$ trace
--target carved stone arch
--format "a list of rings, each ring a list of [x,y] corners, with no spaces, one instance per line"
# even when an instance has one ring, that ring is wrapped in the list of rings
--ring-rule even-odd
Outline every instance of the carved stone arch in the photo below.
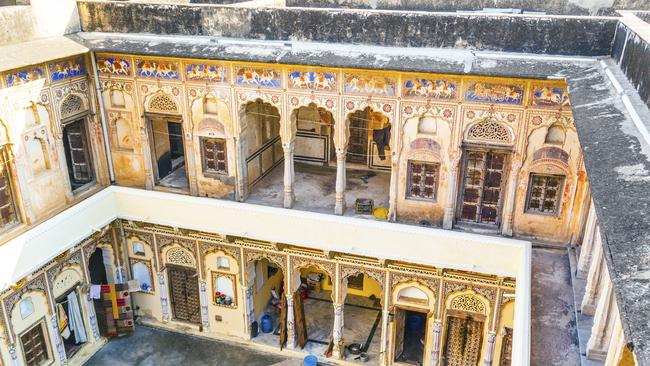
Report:
[[[447,310],[453,310],[479,314],[489,317],[491,313],[493,305],[491,301],[482,294],[472,289],[464,289],[466,290],[455,291],[448,294],[445,300],[445,306]]]
[[[382,294],[385,287],[385,272],[367,268],[363,267],[358,267],[343,265],[341,268],[341,278],[342,284],[349,277],[356,275],[361,274],[368,277],[377,282],[380,286],[382,290]]]
[[[335,264],[333,263],[323,261],[310,258],[300,257],[291,257],[291,266],[294,273],[305,267],[313,266],[325,272],[333,281],[335,277]]]
[[[85,274],[80,264],[65,264],[59,268],[56,274],[49,283],[51,287],[50,290],[54,300],[57,296],[57,292],[64,292],[70,289],[75,285],[83,285],[85,282]],[[66,281],[66,278],[59,278],[70,271],[71,271],[78,276],[79,280],[78,282],[72,282]],[[64,291],[57,291],[60,285],[60,281],[65,281],[66,283],[61,285]]]
[[[83,113],[88,111],[88,102],[86,97],[81,94],[75,93],[70,93],[60,102],[59,107],[60,114],[62,121],[79,115]]]
[[[151,95],[146,99],[145,106],[145,112],[168,114],[180,114],[181,112],[179,105],[173,96],[163,91],[159,90]]]
[[[200,120],[197,126],[197,131],[198,135],[222,138],[227,138],[225,127],[221,122],[212,116],[207,116]]]
[[[206,279],[208,278],[207,269],[207,256],[214,253],[223,253],[224,256],[228,257],[235,263],[239,269],[238,273],[242,271],[240,263],[241,256],[240,255],[240,251],[236,248],[217,244],[208,242],[199,242],[199,255],[201,262],[201,266],[204,278]]]
[[[47,313],[51,315],[51,303],[49,290],[47,286],[45,273],[42,273],[26,281],[23,279],[14,287],[12,292],[2,300],[7,311],[8,325],[13,324],[12,319],[14,306],[19,303],[23,296],[31,292],[41,293],[45,297],[45,301],[47,305]],[[5,330],[10,329],[11,333],[15,336],[12,326],[7,326]]]
[[[465,133],[465,140],[472,142],[483,142],[504,145],[513,145],[515,140],[513,132],[510,127],[492,117],[488,117],[472,124],[468,127]]]
[[[173,245],[168,249],[166,250],[164,259],[165,261],[165,265],[170,264],[192,268],[196,268],[196,264],[192,253],[179,245]]]
[[[267,259],[268,261],[273,263],[281,268],[285,277],[289,275],[287,271],[286,260],[286,256],[279,254],[262,252],[260,251],[256,251],[246,250],[245,253],[246,263],[252,262],[263,259]]]
[[[405,278],[397,282],[392,283],[390,291],[390,305],[392,309],[399,301],[401,291],[411,288],[417,289],[426,295],[427,299],[427,304],[421,304],[413,303],[417,306],[428,309],[429,313],[435,311],[437,301],[436,290],[431,288],[428,284],[424,283],[421,279],[415,278],[407,279]]]

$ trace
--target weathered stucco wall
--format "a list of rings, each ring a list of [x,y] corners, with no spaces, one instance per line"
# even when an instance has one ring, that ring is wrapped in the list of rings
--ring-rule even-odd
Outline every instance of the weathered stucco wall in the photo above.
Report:
[[[29,41],[30,40],[67,34],[79,31],[80,29],[79,19],[75,0],[31,0],[31,5],[23,5],[0,7],[0,45],[6,45],[16,43]]]
[[[613,13],[613,0],[579,0],[575,1],[565,0],[479,0],[463,0],[459,1],[449,0],[287,0],[287,6],[306,7],[340,7],[374,9],[429,11],[475,11],[487,8],[512,8],[535,12],[544,12],[548,14],[585,15],[608,14]]]
[[[229,37],[267,40],[312,41],[410,47],[449,47],[488,50],[573,55],[609,55],[616,24],[616,18],[560,18],[549,16],[518,16],[476,15],[330,10],[315,9],[275,8],[253,9],[211,5],[169,5],[133,3],[83,1],[78,3],[83,31],[90,32],[144,33]]]

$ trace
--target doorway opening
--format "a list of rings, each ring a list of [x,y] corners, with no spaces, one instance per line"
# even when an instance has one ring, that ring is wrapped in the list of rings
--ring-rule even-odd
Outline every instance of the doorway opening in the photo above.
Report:
[[[395,315],[395,325],[396,333],[394,358],[395,362],[399,362],[408,364],[419,365],[423,364],[426,339],[427,329],[427,313],[423,311],[419,311],[407,309],[396,308]]]
[[[94,285],[103,285],[115,283],[112,268],[112,252],[102,248],[96,248],[89,258],[88,263],[90,278],[90,283]],[[108,336],[108,322],[106,309],[103,305],[102,298],[98,299],[93,299],[93,304],[97,320],[97,324],[101,336]]]
[[[248,303],[253,305],[249,308],[251,322],[254,323],[252,331],[252,335],[254,342],[267,345],[278,346],[283,347],[286,340],[286,300],[284,284],[285,278],[282,268],[272,261],[270,261],[266,258],[248,262],[248,280],[252,288],[252,300]]]
[[[460,202],[458,216],[461,222],[485,224],[496,226],[500,225],[502,199],[509,155],[507,152],[483,149],[467,149],[464,154],[464,174],[459,198]]]
[[[182,122],[178,119],[164,116],[148,116],[150,127],[150,144],[152,152],[152,159],[155,182],[159,186],[184,190],[186,192],[189,188],[187,176]]]
[[[310,352],[323,354],[331,350],[332,343],[332,333],[334,322],[334,310],[332,298],[334,287],[331,276],[325,271],[313,264],[296,270],[299,280],[293,282],[298,285],[293,297],[294,303],[295,330],[298,346]]]
[[[79,285],[76,285],[64,294],[55,299],[58,322],[60,332],[66,356],[69,359],[79,351],[88,340],[85,327],[77,289]]]
[[[357,274],[349,276],[343,280],[344,308],[343,340],[347,346],[355,343],[360,345],[360,351],[368,356],[368,361],[375,364],[379,360],[381,345],[382,298],[383,288],[379,282],[363,273],[357,273]],[[351,354],[348,349],[347,360],[365,362],[360,355]]]
[[[370,107],[347,114],[347,127],[349,131],[348,145],[346,159],[346,175],[345,198],[346,210],[344,214],[349,216],[358,215],[372,215],[372,210],[379,207],[388,208],[390,184],[391,158],[390,144],[391,136],[391,122],[386,115]],[[358,211],[359,206],[364,208]]]
[[[168,275],[170,299],[173,318],[176,320],[196,324],[201,324],[200,296],[199,292],[198,277],[196,269],[168,264],[166,266]]]

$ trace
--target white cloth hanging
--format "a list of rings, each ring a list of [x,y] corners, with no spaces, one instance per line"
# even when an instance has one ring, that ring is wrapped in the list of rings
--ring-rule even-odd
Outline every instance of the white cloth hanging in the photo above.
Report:
[[[90,292],[90,298],[93,299],[100,299],[101,297],[101,285],[92,285],[91,284],[89,294]]]
[[[67,301],[68,299],[69,326],[74,333],[75,343],[78,344],[87,342],[87,338],[82,318],[81,311],[78,301],[76,290],[68,294]]]
[[[70,336],[71,334],[69,325],[68,320],[69,322],[68,317],[64,309],[62,304],[58,303],[56,309],[57,307],[57,313],[58,325],[59,331],[63,339],[67,340]]]

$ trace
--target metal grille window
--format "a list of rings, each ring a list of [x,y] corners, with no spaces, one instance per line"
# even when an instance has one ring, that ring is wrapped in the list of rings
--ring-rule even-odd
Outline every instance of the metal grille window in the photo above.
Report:
[[[28,366],[39,366],[45,364],[49,361],[49,357],[45,337],[42,321],[19,337],[20,338],[25,358],[25,364]]]
[[[559,211],[561,191],[565,177],[560,175],[551,175],[531,174],[528,192],[526,211],[532,213],[553,214],[557,214]]]
[[[0,225],[0,229],[10,226],[18,222],[18,217],[15,204],[12,187],[10,170],[9,157],[6,148],[0,149]]]
[[[202,165],[204,173],[221,174],[227,174],[227,164],[226,143],[225,139],[207,138],[201,138]]]
[[[64,146],[70,180],[73,191],[93,181],[93,174],[87,136],[86,126],[84,118],[64,125],[63,132]]]
[[[408,173],[409,179],[408,184],[407,197],[412,198],[418,198],[431,200],[435,200],[436,198],[439,170],[439,164],[409,161],[409,169]]]

